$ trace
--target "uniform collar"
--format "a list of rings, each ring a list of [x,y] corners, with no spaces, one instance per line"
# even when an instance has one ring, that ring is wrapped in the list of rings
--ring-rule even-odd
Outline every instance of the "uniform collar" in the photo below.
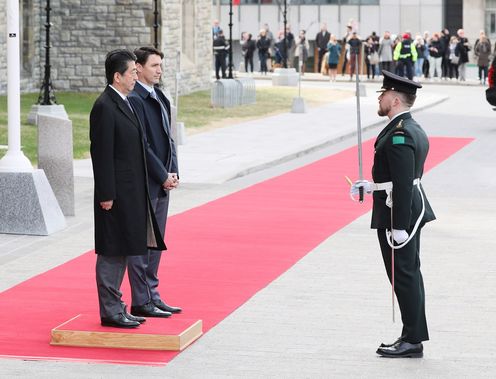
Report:
[[[410,112],[410,110],[406,110],[406,111],[401,112],[397,114],[390,119],[390,123],[394,120],[400,116]]]

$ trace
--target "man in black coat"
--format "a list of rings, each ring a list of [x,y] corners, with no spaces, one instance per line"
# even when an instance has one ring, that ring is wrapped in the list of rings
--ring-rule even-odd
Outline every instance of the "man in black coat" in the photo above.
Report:
[[[135,50],[138,81],[129,97],[137,116],[144,128],[147,146],[147,160],[149,192],[153,209],[163,238],[165,231],[169,202],[169,192],[179,184],[176,148],[172,135],[170,122],[171,118],[169,101],[160,89],[154,86],[160,82],[163,53],[152,47],[142,47]],[[128,272],[132,294],[132,305],[131,310],[133,315],[153,317],[168,317],[173,313],[181,312],[180,308],[167,305],[161,298],[158,289],[159,282],[158,271],[162,252],[155,250],[149,250],[148,255],[135,256],[128,258]]]
[[[223,31],[220,29],[215,39],[213,39],[213,49],[215,60],[215,73],[218,81],[221,77],[224,79],[226,78],[226,60],[227,54],[229,47],[229,45],[225,38]]]
[[[442,46],[442,49],[443,53],[441,65],[442,65],[442,78],[446,79],[447,80],[449,76],[450,66],[450,58],[449,60],[450,52],[450,34],[449,29],[446,28],[441,31],[441,35],[440,42]]]
[[[469,61],[469,51],[472,49],[468,40],[465,36],[465,33],[463,29],[458,29],[457,33],[459,41],[455,49],[455,55],[459,56],[458,68],[458,72],[459,76],[458,77],[460,81],[466,81],[466,65]]]
[[[416,91],[422,85],[407,79],[383,70],[384,80],[380,96],[378,114],[389,118],[390,122],[380,133],[375,143],[374,165],[372,171],[373,183],[366,181],[357,181],[351,188],[352,195],[358,193],[360,186],[368,193],[373,192],[373,207],[371,227],[377,231],[379,241],[385,266],[389,279],[393,284],[400,308],[403,326],[402,333],[398,340],[391,344],[381,344],[376,353],[386,357],[423,357],[423,342],[429,339],[425,314],[425,300],[423,280],[420,268],[420,231],[424,224],[436,219],[420,183],[429,147],[428,139],[422,128],[413,119],[409,111],[416,98]],[[394,282],[392,267],[394,253]]]
[[[103,326],[130,328],[138,327],[146,319],[129,314],[121,298],[120,288],[129,256],[148,254],[148,247],[164,250],[165,246],[153,213],[148,195],[146,163],[142,129],[126,97],[133,89],[137,78],[134,54],[126,50],[113,50],[106,56],[105,71],[108,85],[95,102],[90,115],[90,149],[93,167],[95,189],[94,194],[95,250],[97,255],[96,276],[101,322]]]
[[[322,23],[321,28],[321,29],[317,34],[315,40],[316,46],[318,50],[318,64],[317,69],[320,74],[322,67],[322,61],[323,57],[327,51],[327,46],[329,42],[330,38],[330,33],[328,32],[326,23]]]

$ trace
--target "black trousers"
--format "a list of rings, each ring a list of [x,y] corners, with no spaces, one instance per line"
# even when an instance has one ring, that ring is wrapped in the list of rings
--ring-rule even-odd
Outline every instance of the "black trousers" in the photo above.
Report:
[[[391,73],[392,67],[392,62],[390,61],[385,61],[380,63],[381,69],[382,70],[390,71]]]
[[[267,66],[268,52],[263,51],[259,51],[260,68],[260,72],[266,74],[268,70]]]
[[[406,246],[395,251],[395,292],[401,313],[401,317],[403,325],[402,336],[404,341],[411,343],[418,343],[429,339],[428,331],[425,313],[425,294],[423,280],[420,268],[420,228],[415,235]],[[391,273],[391,248],[387,241],[384,229],[378,229],[377,231],[383,259],[388,277],[390,282],[392,277]]]
[[[226,59],[224,54],[217,54],[219,55],[215,55],[215,66],[216,78],[219,79],[221,78],[219,73],[221,70],[222,78],[226,78]]]
[[[399,59],[397,62],[397,74],[402,77],[406,76],[408,79],[412,80],[413,78],[413,63],[411,60],[407,59]]]
[[[245,55],[244,59],[245,65],[245,70],[248,74],[249,70],[249,65],[251,69],[250,73],[251,71],[253,74],[253,65],[254,67],[253,60],[253,55]]]

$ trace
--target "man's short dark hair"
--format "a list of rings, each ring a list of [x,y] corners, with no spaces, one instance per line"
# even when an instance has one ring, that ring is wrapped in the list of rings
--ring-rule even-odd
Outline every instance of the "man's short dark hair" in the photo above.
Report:
[[[416,98],[416,94],[410,94],[402,92],[397,92],[401,97],[402,98],[402,102],[408,107],[411,108],[415,102]]]
[[[130,51],[125,49],[117,49],[112,51],[107,54],[105,62],[105,71],[106,79],[108,84],[113,84],[114,74],[117,72],[123,75],[128,68],[128,62],[132,61],[135,62],[137,57]]]
[[[135,54],[137,58],[136,62],[142,65],[145,65],[150,55],[156,55],[160,56],[161,59],[163,59],[164,55],[162,52],[157,49],[153,47],[141,47],[135,50],[134,51],[134,55]]]

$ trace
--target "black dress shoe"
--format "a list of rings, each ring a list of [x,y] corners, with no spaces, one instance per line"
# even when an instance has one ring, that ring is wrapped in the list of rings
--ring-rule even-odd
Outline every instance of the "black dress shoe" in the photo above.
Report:
[[[114,327],[121,328],[135,328],[139,327],[140,323],[138,321],[134,321],[127,318],[124,313],[119,313],[119,314],[108,317],[101,317],[101,325],[104,326]]]
[[[142,306],[132,306],[131,309],[131,313],[136,316],[153,317],[159,317],[166,318],[171,316],[171,313],[169,312],[164,311],[158,308],[151,302],[148,303]]]
[[[422,343],[411,344],[405,341],[400,340],[391,346],[387,347],[388,346],[380,347],[377,349],[376,353],[384,357],[395,358],[406,358],[404,357],[413,358],[421,358],[423,355],[423,347]]]
[[[394,342],[389,344],[381,343],[380,347],[390,347],[396,344],[397,343],[402,341],[403,337],[402,335],[401,337],[400,337],[395,341]]]
[[[141,324],[146,322],[146,318],[138,316],[133,315],[127,312],[127,307],[124,307],[124,314],[126,317],[127,318],[132,321],[136,321],[140,323]]]
[[[167,305],[167,304],[160,299],[159,300],[153,301],[153,302],[155,306],[163,311],[169,312],[172,313],[181,313],[182,311],[182,309],[178,307],[175,307]]]

